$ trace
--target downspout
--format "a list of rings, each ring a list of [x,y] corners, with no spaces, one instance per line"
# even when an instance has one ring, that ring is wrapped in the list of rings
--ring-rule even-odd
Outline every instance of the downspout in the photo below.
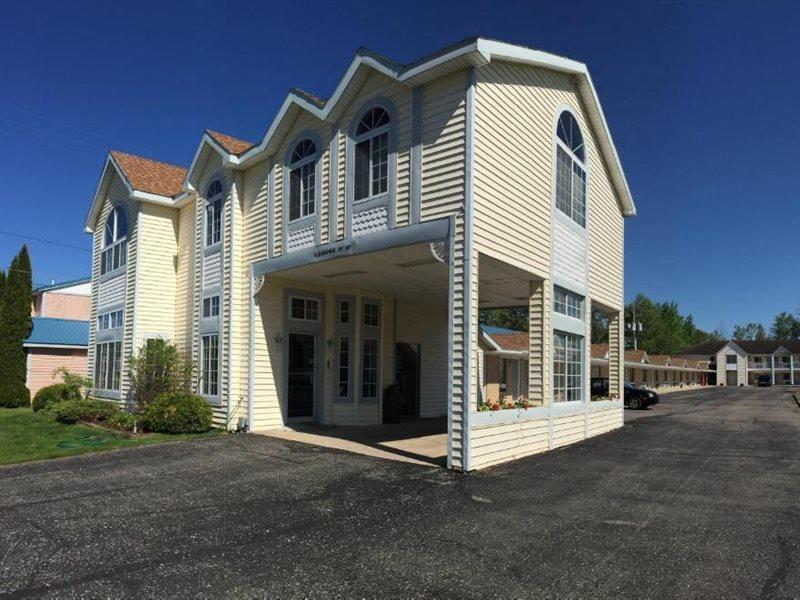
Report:
[[[248,289],[248,305],[249,309],[248,320],[248,395],[247,432],[253,432],[253,417],[254,411],[253,400],[254,378],[254,315],[255,311],[254,292],[254,274],[252,263],[249,270]]]
[[[462,400],[463,404],[462,409],[463,428],[462,433],[462,469],[467,473],[470,469],[470,434],[471,388],[472,381],[471,370],[473,349],[472,344],[472,328],[473,292],[472,287],[473,229],[473,185],[475,100],[476,72],[473,66],[469,71],[466,93],[466,105],[465,126],[466,130],[465,169],[464,252],[464,278],[465,294],[463,342],[466,348],[463,359]]]

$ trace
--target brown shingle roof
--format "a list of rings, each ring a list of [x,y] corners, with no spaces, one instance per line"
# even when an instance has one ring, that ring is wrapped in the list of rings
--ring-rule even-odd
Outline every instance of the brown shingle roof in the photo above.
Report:
[[[206,129],[206,133],[218,143],[228,152],[235,155],[241,154],[253,147],[253,143],[230,136],[221,133]]]
[[[672,366],[681,367],[687,367],[687,360],[685,359],[675,357],[671,357],[670,361]]]
[[[663,366],[667,366],[668,361],[669,357],[668,355],[659,355],[649,354],[649,360],[651,364]]]
[[[169,197],[173,197],[181,192],[187,170],[182,167],[116,151],[109,152],[120,168],[131,187],[135,190]]]
[[[625,362],[634,362],[639,363],[643,362],[645,355],[645,350],[625,350]]]
[[[594,343],[596,344],[591,344],[591,358],[605,358],[609,350],[609,344]]]
[[[500,346],[501,350],[516,351],[529,351],[529,337],[527,332],[515,332],[513,333],[495,333],[490,335],[491,339]]]
[[[322,98],[311,93],[296,87],[290,88],[290,92],[302,97],[311,103],[321,108],[326,104],[326,100]]]

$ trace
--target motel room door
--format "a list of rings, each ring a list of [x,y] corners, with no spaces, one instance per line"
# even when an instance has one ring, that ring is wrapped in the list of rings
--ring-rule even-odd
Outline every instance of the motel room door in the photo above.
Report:
[[[290,333],[288,343],[288,418],[294,420],[306,420],[314,417],[315,356],[315,334]]]
[[[401,403],[401,414],[405,416],[419,416],[420,402],[420,344],[411,344],[399,342],[396,344],[395,361],[395,379],[400,389],[402,398]]]
[[[728,386],[737,387],[737,371],[733,370],[728,370],[726,374],[726,385]]]

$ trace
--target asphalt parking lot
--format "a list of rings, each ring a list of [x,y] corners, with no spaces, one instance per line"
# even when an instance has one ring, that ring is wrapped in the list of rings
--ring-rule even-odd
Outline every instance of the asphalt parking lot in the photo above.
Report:
[[[424,596],[495,597],[798,597],[800,589],[800,409],[784,389],[720,388],[667,395],[654,410],[627,414],[624,429],[566,448],[466,476],[441,469],[388,461],[258,436],[237,436],[148,447],[0,468],[0,597],[401,597]]]

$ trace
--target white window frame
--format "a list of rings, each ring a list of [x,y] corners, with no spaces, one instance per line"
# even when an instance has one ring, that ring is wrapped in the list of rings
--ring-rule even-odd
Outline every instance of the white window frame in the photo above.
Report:
[[[220,336],[218,332],[201,334],[200,353],[200,389],[201,395],[207,398],[219,398],[221,394],[221,372],[220,368],[221,354]],[[208,345],[210,338],[215,338],[216,342],[216,361],[212,361],[211,358],[206,356],[206,351],[210,349]],[[209,372],[215,376],[213,380],[209,378]],[[212,389],[212,383],[217,389]]]
[[[561,286],[554,285],[554,301],[553,310],[557,313],[574,319],[583,320],[585,315],[585,297],[569,290]],[[559,298],[563,295],[563,301]]]
[[[583,149],[584,157],[586,157],[587,151],[585,140],[576,116],[572,111],[565,109],[559,113],[554,134],[556,145],[555,160],[556,164],[555,173],[555,199],[556,209],[570,219],[579,226],[585,229],[587,220],[589,190],[588,175],[588,169],[585,161],[578,157],[574,150],[567,145],[558,135],[562,117],[565,113],[570,115],[574,121],[582,140],[580,145]],[[559,204],[559,174],[561,168],[568,168],[570,185],[569,196],[569,212],[565,211]],[[582,210],[576,210],[577,197],[576,192],[576,179],[583,182],[582,197]],[[559,150],[565,154],[567,160],[564,164],[560,159]]]
[[[579,335],[557,330],[553,330],[553,342],[552,368],[553,372],[552,381],[553,390],[552,397],[554,403],[561,404],[575,402],[585,402],[584,382],[586,377],[586,357],[585,338]],[[564,366],[563,374],[564,380],[563,386],[557,383],[556,363],[563,362]],[[559,360],[559,337],[564,339],[563,349],[564,353],[563,361]],[[570,360],[569,352],[578,349],[578,361]],[[577,398],[569,399],[572,391],[577,392]],[[574,380],[577,376],[577,385],[571,385],[570,379]],[[559,400],[557,395],[563,389],[563,398]],[[570,348],[570,342],[574,342],[576,347]]]
[[[390,187],[391,136],[390,131],[394,124],[392,118],[392,112],[379,104],[375,104],[360,113],[353,132],[353,161],[352,165],[353,199],[353,204],[368,202],[377,198],[383,197],[389,193]],[[358,146],[365,142],[368,148],[367,157],[367,167],[369,175],[368,194],[359,198],[356,178],[358,159]],[[376,109],[384,111],[388,118],[387,123],[361,134],[357,134],[358,127],[364,119]],[[379,137],[385,141],[385,162],[378,163],[384,165],[383,175],[375,177],[376,162],[374,162],[375,144]],[[383,179],[385,188],[381,191],[375,191],[376,184]]]
[[[121,328],[124,324],[124,309],[118,309],[101,313],[97,316],[97,330],[102,331]]]
[[[93,385],[95,390],[115,392],[119,393],[121,385],[122,341],[116,341],[100,342],[95,344]]]
[[[122,207],[115,207],[109,214],[104,225],[102,236],[100,270],[101,275],[121,269],[125,267],[127,263],[127,218]],[[106,231],[110,222],[111,220],[111,226],[112,234],[110,243],[106,239]],[[121,235],[120,232],[120,215],[125,222],[125,233]]]
[[[202,313],[202,318],[205,319],[219,317],[220,311],[220,296],[216,294],[214,295],[206,296],[203,298]],[[208,314],[206,310],[208,307]]]
[[[341,400],[349,400],[351,396],[353,382],[352,373],[353,350],[352,343],[352,337],[348,334],[343,334],[338,336],[337,345],[337,358],[336,362],[337,368],[337,397]],[[342,395],[341,386],[344,382],[347,386],[346,394]],[[342,358],[343,354],[347,357],[347,361],[345,365],[342,364]],[[343,350],[343,342],[346,342],[346,350]],[[343,380],[343,373],[345,376]]]
[[[321,151],[317,146],[317,142],[306,136],[293,146],[292,154],[298,151],[299,147],[305,143],[310,143],[313,148],[313,152],[293,162],[288,165],[288,193],[289,223],[296,222],[316,214],[317,203],[316,192],[317,162]],[[300,172],[298,182],[299,187],[298,194],[299,205],[297,217],[291,217],[292,210],[293,192],[294,181],[293,175],[296,171]]]
[[[222,219],[224,203],[224,187],[220,179],[214,179],[207,187],[205,204],[204,209],[204,225],[203,242],[205,248],[213,247],[221,243],[222,239]],[[214,186],[220,187],[218,191],[211,191]]]
[[[378,399],[380,391],[379,389],[380,383],[380,338],[369,336],[365,336],[362,341],[361,395],[362,400],[374,401]],[[375,363],[374,367],[368,367],[366,363],[368,343],[374,343],[375,350],[374,355]],[[374,381],[368,383],[366,375],[368,371],[374,374]],[[374,394],[369,394],[365,391],[367,385],[374,386]]]
[[[310,297],[294,295],[290,295],[288,308],[289,310],[289,319],[294,321],[315,322],[319,322],[321,318],[320,311],[321,303],[319,299]],[[303,303],[303,317],[295,317],[294,314],[293,307],[295,301],[299,301]],[[309,316],[309,305],[315,305],[316,316]]]

